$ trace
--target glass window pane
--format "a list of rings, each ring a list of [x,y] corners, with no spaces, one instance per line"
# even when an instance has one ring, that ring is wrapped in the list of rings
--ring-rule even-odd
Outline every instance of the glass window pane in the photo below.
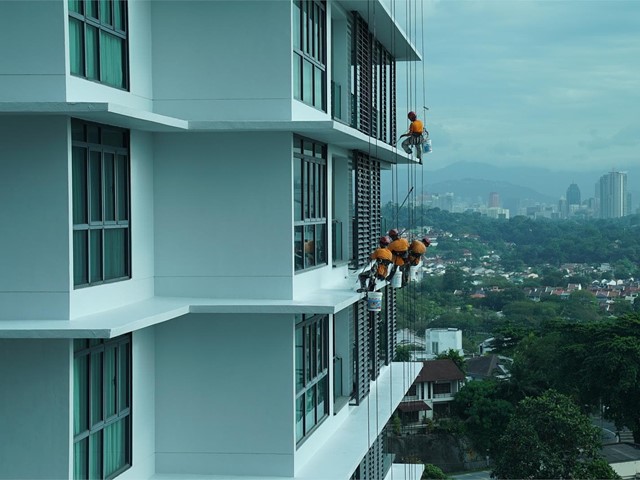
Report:
[[[125,10],[124,0],[115,0],[113,5],[114,7],[113,14],[114,12],[114,27],[118,30],[122,31],[126,31],[125,18],[124,14]]]
[[[301,69],[301,65],[302,59],[299,55],[295,54],[293,56],[293,88],[294,98],[298,100],[302,100],[302,92]]]
[[[68,0],[68,8],[70,12],[74,12],[82,14],[82,0]]]
[[[100,59],[101,81],[109,85],[121,88],[125,88],[125,67],[124,63],[125,55],[125,43],[123,39],[107,33],[103,29],[100,32]]]
[[[83,349],[87,348],[88,344],[86,339],[74,339],[74,352],[78,352]]]
[[[308,383],[312,378],[312,374],[311,369],[312,361],[311,338],[312,340],[311,331],[308,326],[303,327],[304,351],[304,360],[305,364],[304,368],[305,372],[305,383]]]
[[[102,229],[98,230],[90,230],[90,253],[89,257],[90,265],[90,282],[98,282],[103,280],[102,271],[102,260],[103,256],[102,247]]]
[[[112,229],[104,229],[104,276],[105,280],[123,277],[127,275],[127,239],[126,230],[122,228]]]
[[[126,436],[128,417],[112,424],[106,427],[104,431],[104,447],[105,457],[104,461],[105,467],[105,476],[108,477],[124,466],[126,465]]]
[[[303,91],[302,96],[302,100],[306,103],[311,104],[313,100],[313,66],[306,58],[303,62],[303,68],[302,89]]]
[[[87,194],[86,149],[79,147],[73,147],[72,152],[72,158],[73,208],[73,224],[83,224],[87,223]]]
[[[296,441],[301,440],[304,436],[304,395],[302,395],[296,399]]]
[[[116,414],[117,413],[116,382],[116,355],[117,351],[116,346],[111,346],[105,350],[104,379],[104,388],[105,392],[104,396],[105,402],[105,417],[107,418]]]
[[[99,56],[98,33],[98,29],[90,25],[86,25],[86,76],[88,79],[99,80]]]
[[[104,152],[103,165],[104,186],[103,190],[104,206],[104,221],[115,221],[115,191],[114,162],[114,154]]]
[[[113,0],[99,0],[100,8],[100,17],[101,23],[111,25],[112,21],[111,12],[112,14],[111,1]]]
[[[303,233],[303,226],[296,226],[294,229],[294,241],[295,263],[295,270],[299,270],[304,269]]]
[[[315,387],[313,387],[307,391],[305,395],[306,397],[306,404],[305,427],[305,433],[309,432],[309,431],[316,423],[315,411],[316,409],[316,396]]]
[[[117,215],[117,221],[128,220],[128,174],[126,157],[122,155],[117,155],[116,160],[116,193]]]
[[[96,151],[90,151],[90,158],[89,172],[90,178],[90,221],[95,222],[102,222],[102,163],[101,153]]]
[[[326,247],[327,229],[327,224],[317,224],[316,227],[316,252],[315,250],[316,260],[317,264],[327,264],[327,251]]]
[[[294,49],[300,49],[301,43],[300,34],[301,36],[301,24],[300,26],[301,18],[301,11],[300,0],[295,0],[293,3],[292,26],[293,28],[293,45]]]
[[[314,87],[314,92],[313,105],[320,109],[324,109],[325,102],[324,101],[324,90],[323,86],[324,72],[318,67],[314,67],[314,79],[313,83]]]
[[[84,76],[84,23],[74,18],[69,18],[69,44],[70,66],[71,75],[72,74]]]
[[[316,414],[316,418],[319,420],[325,417],[327,413],[327,404],[326,400],[327,394],[327,385],[328,377],[324,377],[323,379],[319,381],[317,385],[318,389],[318,394]]]
[[[77,230],[73,232],[73,254],[74,276],[74,285],[83,285],[88,283],[88,266],[87,235],[87,230]]]
[[[120,147],[126,147],[127,145],[125,132],[120,130],[116,130],[109,128],[102,128],[102,144],[111,146]]]
[[[85,1],[86,9],[86,15],[97,19],[98,17],[98,0],[87,0]]]
[[[119,413],[129,407],[129,382],[130,384],[129,376],[130,354],[130,343],[128,342],[120,345],[118,349],[119,353],[118,368],[118,382],[117,386],[118,400],[118,407]]]
[[[87,137],[87,142],[92,143],[99,144],[101,143],[100,134],[100,130],[98,126],[92,124],[88,124],[86,125]]]
[[[293,159],[294,168],[294,172],[293,176],[294,182],[294,221],[300,221],[302,218],[302,173],[301,168],[302,160],[298,158]]]
[[[303,353],[304,353],[303,346],[303,338],[302,327],[296,329],[296,351],[295,355],[296,381],[296,391],[300,391],[304,385],[304,376]]]
[[[88,356],[85,355],[74,358],[74,412],[74,436],[88,429]]]
[[[100,479],[104,478],[102,474],[103,444],[102,446],[102,429],[96,433],[89,436],[89,479]]]
[[[91,355],[90,369],[91,373],[90,388],[91,395],[90,400],[90,410],[91,426],[103,420],[103,391],[102,362],[103,352],[93,352]]]
[[[309,225],[304,227],[304,241],[305,263],[305,268],[317,265],[316,264],[315,253],[315,240],[314,236],[315,232],[314,225]]]
[[[74,444],[74,462],[73,467],[75,480],[84,480],[88,478],[88,444],[89,440],[88,437]]]

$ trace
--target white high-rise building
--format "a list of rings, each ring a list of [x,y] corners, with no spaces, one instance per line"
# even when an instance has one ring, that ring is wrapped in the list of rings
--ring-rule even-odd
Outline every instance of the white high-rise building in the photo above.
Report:
[[[631,203],[627,189],[627,174],[623,172],[614,171],[602,176],[598,184],[600,218],[618,218],[630,214]]]
[[[396,315],[394,290],[383,285],[383,311],[370,313],[351,273],[365,265],[380,233],[380,170],[415,160],[397,149],[396,93],[396,61],[419,61],[418,52],[382,1],[322,0],[188,1],[170,0],[0,1],[0,216],[3,226],[0,248],[0,478],[54,479],[97,478],[137,479],[210,478],[377,479],[390,475],[383,428],[419,371],[421,365],[393,363]],[[419,478],[420,471],[402,467],[393,476]]]

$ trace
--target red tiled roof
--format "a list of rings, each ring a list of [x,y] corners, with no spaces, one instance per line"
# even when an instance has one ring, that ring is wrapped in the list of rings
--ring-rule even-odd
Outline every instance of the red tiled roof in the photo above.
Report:
[[[451,380],[464,380],[464,374],[452,360],[448,359],[442,359],[440,360],[433,360],[423,361],[423,366],[417,378],[414,383],[422,383],[430,381]]]

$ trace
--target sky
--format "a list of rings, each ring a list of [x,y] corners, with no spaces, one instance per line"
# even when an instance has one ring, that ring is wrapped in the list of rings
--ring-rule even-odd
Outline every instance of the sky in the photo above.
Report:
[[[403,111],[414,110],[426,121],[433,145],[426,168],[437,169],[459,161],[475,161],[501,166],[536,166],[557,170],[612,170],[640,164],[640,0],[386,0],[425,60],[419,65],[401,64],[398,70],[398,126],[400,131],[409,126]]]

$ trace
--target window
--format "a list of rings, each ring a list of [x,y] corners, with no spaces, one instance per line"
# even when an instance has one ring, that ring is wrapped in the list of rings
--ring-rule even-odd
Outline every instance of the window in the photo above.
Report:
[[[327,263],[327,149],[326,145],[298,137],[294,137],[294,239],[295,271],[302,270]]]
[[[130,278],[130,242],[129,201],[130,185],[128,145],[129,138],[128,131],[112,127],[72,120],[73,259],[74,287],[86,286]]]
[[[326,9],[324,1],[312,0],[293,0],[293,16],[292,20],[294,53],[293,58],[293,80],[294,98],[323,111],[326,111]]]
[[[119,88],[128,89],[127,16],[127,0],[68,0],[69,20],[69,53],[71,74]]]
[[[74,450],[73,463],[74,479],[108,479],[113,478],[131,466],[131,335],[127,335],[109,339],[74,339],[73,395],[73,416]]]
[[[433,391],[434,395],[443,395],[450,394],[451,392],[451,384],[449,383],[435,383],[433,386]]]
[[[299,442],[309,434],[328,414],[328,315],[298,315],[296,320],[295,343],[296,411],[296,441]]]

